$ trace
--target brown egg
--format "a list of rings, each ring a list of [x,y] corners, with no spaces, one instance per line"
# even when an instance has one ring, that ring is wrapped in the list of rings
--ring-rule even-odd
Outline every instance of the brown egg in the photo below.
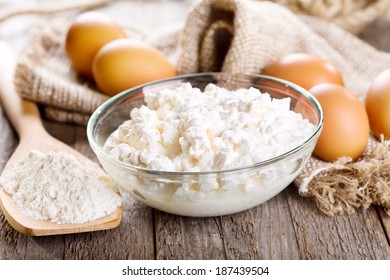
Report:
[[[67,33],[65,45],[67,54],[75,70],[81,74],[88,77],[92,77],[92,62],[95,55],[100,48],[107,43],[113,40],[126,37],[126,35],[120,26],[115,23],[109,16],[99,12],[86,12],[79,15],[71,25]]]
[[[336,67],[327,61],[318,57],[309,54],[301,53],[294,53],[286,56],[265,68],[261,74],[277,77],[294,83],[308,90],[314,86],[321,83],[332,83],[342,85],[344,85],[342,76]]]
[[[328,83],[329,84],[320,84],[310,89],[310,91],[318,100],[324,112],[324,119],[323,128],[313,153],[320,158],[327,161],[334,161],[343,156],[347,156],[355,160],[361,156],[366,148],[368,141],[370,131],[368,117],[366,112],[364,106],[357,97],[342,86]]]
[[[390,139],[390,68],[381,73],[373,80],[369,89],[367,93],[366,100],[366,109],[369,119],[371,129],[375,136],[379,138],[382,133],[386,139]]]
[[[154,47],[144,42],[131,39],[118,39],[107,44],[99,50],[95,57],[93,64],[93,76],[99,88],[105,93],[112,96],[120,92],[135,86],[145,83],[164,78],[175,76],[175,71],[173,66],[161,51]]]

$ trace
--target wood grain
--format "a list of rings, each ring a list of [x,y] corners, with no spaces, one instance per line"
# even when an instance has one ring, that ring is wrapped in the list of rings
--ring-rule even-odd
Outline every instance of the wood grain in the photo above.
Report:
[[[362,259],[366,260],[377,259],[390,259],[390,247],[386,235],[374,207],[370,208],[365,211],[359,210],[354,214],[347,216],[340,216],[330,217],[319,213],[313,201],[299,196],[294,188],[289,188],[287,196],[300,252],[303,259]]]
[[[390,244],[390,216],[386,214],[385,214],[384,210],[380,208],[381,209],[377,209],[381,222],[387,238],[388,243]]]
[[[232,259],[236,260],[253,259],[299,259],[300,256],[289,211],[285,193],[282,193],[273,199],[255,208],[232,215],[210,218],[193,218],[176,216],[157,211],[155,215],[155,222],[157,259]]]
[[[55,236],[46,236],[38,237],[22,236],[26,241],[25,254],[24,259],[31,260],[62,260],[64,256],[65,245],[64,241],[65,237],[64,235],[59,235]]]
[[[237,260],[250,259],[258,259],[260,256],[258,240],[258,235],[253,213],[253,209],[245,211],[236,214],[224,216],[221,217],[222,229],[222,234],[225,248],[227,255],[227,259]]]
[[[25,259],[26,239],[24,235],[14,230],[9,224],[1,211],[0,218],[0,224],[1,228],[0,233],[0,260],[21,260]]]
[[[112,230],[81,234],[77,234],[66,236],[64,259],[76,259],[80,260],[89,259],[87,260],[106,259],[122,260],[129,259],[154,259],[153,223],[151,216],[151,209],[144,205],[137,202],[125,195],[125,209],[121,224],[116,228]]]
[[[6,163],[10,157],[12,153],[16,147],[18,141],[17,137],[8,120],[3,110],[1,102],[0,103],[0,157],[0,171],[1,173]]]
[[[9,224],[5,218],[2,212],[0,210],[0,259],[24,259],[25,255],[26,239],[23,238],[23,235],[14,230]],[[0,173],[1,173],[6,163],[11,155],[17,144],[18,140],[15,133],[9,123],[7,119],[1,106],[0,107],[0,129],[1,133],[0,140]]]
[[[156,245],[156,259],[215,259],[225,259],[226,257],[224,250],[224,246],[221,235],[221,227],[219,218],[201,218],[183,217],[170,214],[155,210],[155,223]]]
[[[259,206],[254,209],[254,217],[256,222],[258,235],[258,240],[260,251],[260,259],[267,259],[290,260],[300,259],[301,258],[290,211],[287,200],[288,192],[285,190],[267,202]]]

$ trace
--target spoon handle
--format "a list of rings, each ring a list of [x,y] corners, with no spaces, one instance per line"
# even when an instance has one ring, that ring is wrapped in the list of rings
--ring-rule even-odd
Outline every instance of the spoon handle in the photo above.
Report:
[[[16,91],[13,80],[16,66],[16,56],[14,52],[7,43],[0,41],[0,101],[10,121],[21,139],[29,136],[38,132],[41,133],[45,130],[42,123],[37,105],[35,103],[22,99]]]

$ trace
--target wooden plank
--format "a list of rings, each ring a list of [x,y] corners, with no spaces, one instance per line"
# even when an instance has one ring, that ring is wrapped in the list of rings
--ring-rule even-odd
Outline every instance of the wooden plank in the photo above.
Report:
[[[250,259],[258,259],[261,257],[260,253],[258,240],[258,236],[256,224],[254,217],[254,209],[249,210],[231,215],[221,216],[222,230],[222,235],[227,256],[227,259],[237,260]]]
[[[121,223],[117,228],[107,231],[102,231],[90,233],[69,235],[66,235],[64,259],[94,260],[99,259],[154,259],[153,223],[151,209],[125,195],[125,209]]]
[[[202,218],[184,217],[170,214],[155,210],[155,222],[156,244],[156,259],[164,260],[175,259],[226,259],[226,255],[224,251],[224,245],[221,236],[221,222],[219,217],[215,218]]]
[[[347,216],[339,216],[331,217],[321,214],[317,209],[313,200],[299,196],[297,190],[293,188],[288,188],[288,200],[300,251],[303,259],[362,259],[366,260],[377,259],[390,259],[390,248],[383,229],[374,207],[370,208],[365,211],[359,210],[354,214]]]
[[[25,258],[26,240],[22,234],[13,229],[10,225],[6,220],[2,212],[0,212],[0,260],[21,260]]]
[[[260,258],[263,259],[279,259],[277,260],[285,259],[289,260],[300,259],[300,253],[287,201],[287,191],[283,191],[275,197],[259,206],[254,208],[254,218],[256,222],[258,237],[258,241],[260,252]]]
[[[378,213],[381,220],[382,225],[384,230],[389,244],[390,244],[390,216],[385,214],[384,210],[380,208],[379,210],[378,208]]]
[[[285,196],[278,196],[272,200],[250,210],[227,216],[211,218],[191,218],[172,215],[157,211],[155,217],[156,229],[156,239],[157,259],[221,259],[225,258],[230,259],[299,259],[299,252]]]
[[[195,218],[181,217],[156,211],[155,220],[157,259],[229,259],[299,259],[300,255],[285,195],[283,193],[273,199],[255,208],[237,214],[211,218]]]
[[[272,199],[252,209],[235,214],[221,217],[221,231],[227,258],[236,260],[245,259],[299,259],[300,255],[297,242],[288,207],[286,194],[283,192]]]
[[[26,244],[26,240],[23,235],[18,232],[11,227],[5,218],[2,212],[0,212],[0,259],[24,259],[25,253]],[[18,140],[4,113],[0,105],[0,129],[1,133],[0,142],[0,173],[1,173],[5,165],[15,148],[17,144]]]
[[[183,232],[183,226],[182,222],[183,218],[179,216],[172,215],[156,210],[155,213],[155,225],[156,259],[163,260],[177,259],[180,260],[185,259],[185,236]]]
[[[6,163],[15,149],[18,142],[18,139],[5,114],[1,106],[0,107],[0,161],[0,171],[1,173]]]
[[[57,235],[55,236],[46,236],[38,237],[22,236],[21,239],[26,239],[26,244],[24,260],[63,260],[65,246],[64,239],[64,235]]]

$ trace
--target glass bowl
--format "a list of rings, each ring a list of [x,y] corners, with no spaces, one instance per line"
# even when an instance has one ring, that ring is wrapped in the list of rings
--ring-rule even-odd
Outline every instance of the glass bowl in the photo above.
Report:
[[[93,150],[106,172],[118,185],[120,189],[127,192],[137,199],[154,208],[173,214],[198,217],[226,215],[242,211],[251,208],[268,200],[286,188],[297,176],[311,155],[322,128],[323,120],[323,112],[318,102],[309,92],[294,84],[280,79],[261,75],[248,75],[221,73],[200,73],[180,76],[147,84],[127,90],[109,99],[93,113],[88,123],[87,131],[88,140]],[[130,110],[143,104],[143,93],[149,91],[158,92],[165,88],[173,89],[186,82],[203,90],[209,82],[230,90],[253,87],[268,93],[274,98],[291,98],[290,110],[298,112],[315,126],[314,133],[300,145],[279,156],[247,166],[226,170],[190,172],[160,171],[134,166],[115,159],[102,150],[108,137],[126,120],[130,118]],[[198,184],[207,184],[207,182],[217,182],[219,187],[209,191],[201,191]]]

